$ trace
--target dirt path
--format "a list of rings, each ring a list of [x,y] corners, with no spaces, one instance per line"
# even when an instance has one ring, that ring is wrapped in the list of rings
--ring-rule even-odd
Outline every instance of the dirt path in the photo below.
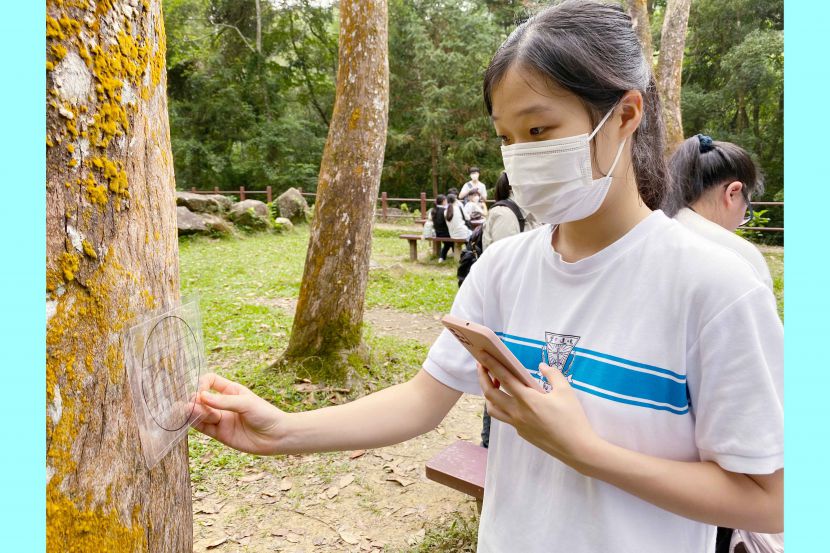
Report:
[[[387,308],[375,308],[364,311],[364,321],[370,324],[377,333],[403,339],[412,339],[427,345],[431,344],[438,336],[444,327],[440,322],[438,315],[434,315],[414,313],[409,313]],[[297,298],[279,298],[265,299],[261,298],[250,302],[259,305],[278,308],[293,315],[297,302]]]
[[[464,395],[436,430],[397,446],[361,452],[344,452],[273,458],[254,458],[241,477],[222,470],[210,474],[194,493],[194,552],[253,552],[398,551],[419,543],[427,529],[448,524],[457,511],[469,516],[475,511],[475,502],[469,497],[426,479],[424,475],[424,463],[442,449],[460,438],[478,444],[483,404],[482,398]],[[366,312],[366,319],[377,333],[431,343],[443,328],[434,316],[405,313],[389,309],[373,309]],[[296,299],[261,299],[258,303],[293,312]],[[203,435],[195,435],[190,439],[207,440]]]

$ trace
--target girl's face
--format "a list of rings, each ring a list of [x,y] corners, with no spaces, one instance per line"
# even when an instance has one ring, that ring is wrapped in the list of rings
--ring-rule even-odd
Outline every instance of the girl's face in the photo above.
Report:
[[[523,70],[520,66],[513,65],[492,92],[492,119],[497,134],[505,145],[571,137],[592,132],[594,128],[588,111],[580,98],[574,94],[545,80],[532,71]],[[628,122],[617,112],[622,111],[618,106],[596,135],[592,144],[593,178],[598,179],[606,174],[600,169],[607,170],[611,164],[621,141],[634,131],[627,132]],[[634,93],[637,97],[641,103],[640,93]],[[621,159],[620,166],[626,165]],[[628,98],[628,93],[622,103]]]

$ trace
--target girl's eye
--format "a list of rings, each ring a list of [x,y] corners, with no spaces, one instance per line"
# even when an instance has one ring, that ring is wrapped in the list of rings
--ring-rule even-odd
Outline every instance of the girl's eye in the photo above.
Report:
[[[537,136],[542,134],[545,130],[545,128],[541,127],[530,128],[530,135],[533,136]]]

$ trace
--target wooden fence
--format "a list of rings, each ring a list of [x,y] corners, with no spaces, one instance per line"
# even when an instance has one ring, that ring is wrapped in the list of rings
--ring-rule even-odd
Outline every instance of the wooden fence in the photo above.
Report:
[[[394,218],[409,218],[413,214],[405,214],[389,213],[389,202],[417,202],[419,206],[421,219],[426,219],[427,203],[434,203],[434,198],[427,198],[426,192],[421,192],[419,198],[400,198],[388,197],[387,192],[381,192],[381,196],[377,200],[381,205],[380,215],[383,219]],[[198,190],[192,187],[189,192],[199,194],[213,194],[238,195],[241,202],[251,195],[266,195],[266,203],[271,203],[273,199],[272,186],[267,186],[265,190],[249,190],[241,185],[238,190],[220,190],[217,186],[212,190]],[[744,230],[749,230],[765,232],[784,232],[784,227],[740,227]],[[753,207],[762,206],[784,206],[784,202],[752,202]],[[301,194],[306,197],[316,197],[316,193],[304,192],[298,187]],[[487,200],[491,205],[495,200]]]

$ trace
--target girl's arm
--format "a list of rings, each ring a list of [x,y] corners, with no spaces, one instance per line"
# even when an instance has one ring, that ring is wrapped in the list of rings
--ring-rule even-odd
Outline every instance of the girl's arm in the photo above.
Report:
[[[684,462],[665,459],[625,449],[605,441],[594,432],[575,393],[565,377],[559,371],[544,364],[538,366],[554,389],[549,394],[543,394],[523,385],[496,360],[488,355],[486,368],[479,365],[479,378],[490,415],[515,427],[521,437],[583,474],[609,483],[663,509],[688,518],[711,524],[765,533],[783,532],[783,468],[770,475],[750,475],[728,472],[713,462]],[[508,394],[499,390],[499,381]]]
[[[327,451],[375,448],[401,442],[424,433],[436,427],[460,397],[461,393],[442,384],[422,369],[410,380],[369,395],[347,404],[299,413],[285,413],[241,385],[211,374],[202,379],[197,404],[198,414],[204,417],[194,425],[200,431],[234,448],[256,454],[294,454]],[[206,393],[214,389],[218,394]]]

